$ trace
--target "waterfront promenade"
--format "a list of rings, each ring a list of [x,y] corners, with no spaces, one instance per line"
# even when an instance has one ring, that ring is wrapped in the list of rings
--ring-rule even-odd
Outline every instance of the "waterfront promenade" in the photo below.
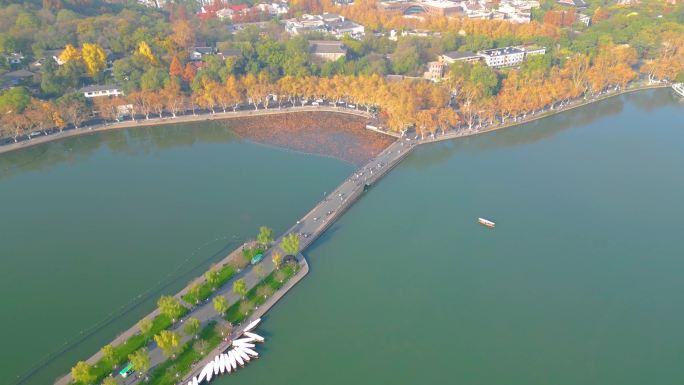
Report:
[[[329,105],[311,106],[286,106],[281,108],[273,107],[266,109],[244,109],[236,111],[219,112],[213,113],[180,114],[173,118],[168,116],[158,117],[152,117],[148,119],[141,119],[79,127],[46,136],[39,136],[32,139],[0,146],[0,154],[71,137],[118,129],[125,129],[161,125],[183,123],[190,123],[241,118],[277,115],[292,113],[313,112],[330,112],[346,114],[369,118],[370,114],[361,110]]]

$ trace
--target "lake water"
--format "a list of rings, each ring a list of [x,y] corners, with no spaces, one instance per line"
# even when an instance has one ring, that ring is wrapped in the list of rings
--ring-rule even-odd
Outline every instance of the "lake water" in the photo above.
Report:
[[[198,126],[184,125],[117,131],[68,139],[0,156],[0,199],[2,203],[0,277],[0,305],[3,315],[0,321],[0,338],[6,354],[0,362],[0,384],[9,384],[47,356],[102,322],[112,320],[104,328],[39,372],[28,384],[49,384],[78,360],[87,357],[154,308],[155,300],[163,293],[175,293],[194,277],[204,272],[211,262],[219,260],[246,238],[255,236],[259,226],[268,225],[278,233],[283,231],[350,173],[353,167],[337,160],[300,154],[244,142],[218,123]]]
[[[684,214],[684,106],[665,89],[622,96],[534,123],[476,137],[420,147],[369,192],[307,252],[312,272],[270,312],[259,330],[268,340],[258,348],[263,358],[235,375],[220,377],[214,384],[399,384],[606,385],[681,384],[684,380],[684,303],[684,246],[680,219]],[[3,314],[17,314],[21,319],[3,318],[0,338],[16,343],[21,353],[0,369],[15,374],[34,362],[27,353],[38,346],[42,354],[105,316],[111,307],[122,305],[174,271],[200,244],[211,242],[197,257],[197,266],[228,242],[212,240],[228,235],[247,236],[262,222],[281,231],[352,170],[347,164],[225,140],[225,130],[210,127],[190,130],[150,129],[106,134],[128,138],[105,145],[88,142],[97,136],[73,139],[74,156],[66,156],[54,166],[22,166],[0,181],[0,196],[7,211],[0,226],[4,241],[0,289],[16,295],[2,298]],[[30,152],[0,157],[0,171],[9,163],[30,164]],[[477,216],[497,221],[494,231],[476,224]],[[111,328],[110,336],[134,321],[119,319]],[[250,183],[258,184],[257,194],[244,192]],[[65,372],[73,361],[53,364]],[[89,353],[101,345],[103,338],[91,343]],[[25,334],[37,329],[44,333],[34,338]]]

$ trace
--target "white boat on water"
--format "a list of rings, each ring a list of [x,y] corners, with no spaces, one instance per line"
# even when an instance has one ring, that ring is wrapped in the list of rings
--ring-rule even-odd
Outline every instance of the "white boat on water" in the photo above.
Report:
[[[245,364],[244,360],[242,358],[236,351],[236,349],[231,350],[231,351],[233,354],[233,356],[237,362],[240,366],[244,366]]]
[[[212,360],[206,365],[203,371],[203,372],[206,371],[206,378],[205,378],[207,383],[210,382],[213,376],[214,366],[214,361]]]
[[[237,370],[237,362],[233,353],[231,349],[228,354],[229,363],[233,370]]]
[[[222,356],[224,361],[225,367],[225,369],[227,373],[231,373],[232,372],[232,368],[230,362],[228,354],[223,353]]]
[[[223,354],[219,354],[217,357],[219,361],[219,369],[221,374],[225,373],[226,369],[226,362]]]
[[[243,330],[243,332],[249,332],[256,328],[261,321],[261,318],[258,318],[246,326]]]
[[[256,340],[253,338],[242,338],[231,341],[233,344],[250,343],[254,342]]]
[[[245,332],[244,335],[253,339],[258,342],[263,342],[266,340],[262,337],[254,333],[249,332]]]
[[[243,348],[247,347],[248,348],[254,348],[255,346],[256,345],[252,343],[238,342],[239,343],[234,343],[233,346]]]
[[[496,224],[495,223],[495,222],[488,220],[484,218],[478,218],[478,222],[483,225],[492,228],[494,228]]]
[[[251,360],[250,356],[245,353],[240,347],[236,347],[234,350],[238,356],[242,358],[245,362],[249,362]]]
[[[245,347],[241,347],[241,350],[249,355],[253,357],[258,357],[258,353],[255,351],[249,348]]]

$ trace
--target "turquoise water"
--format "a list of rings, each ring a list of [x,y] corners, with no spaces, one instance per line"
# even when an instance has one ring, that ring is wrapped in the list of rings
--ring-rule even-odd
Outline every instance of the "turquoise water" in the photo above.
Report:
[[[0,338],[7,353],[0,362],[0,383],[8,385],[43,359],[103,321],[111,322],[31,378],[28,384],[47,384],[66,371],[79,359],[87,357],[150,311],[161,293],[175,293],[194,277],[204,272],[211,262],[219,260],[246,238],[254,236],[260,225],[268,225],[278,232],[284,231],[294,219],[308,211],[325,191],[331,189],[351,172],[352,166],[336,160],[273,149],[242,141],[219,124],[196,126],[183,125],[110,132],[64,140],[0,156],[0,199],[2,203],[0,277],[0,306],[3,316],[0,322]]]

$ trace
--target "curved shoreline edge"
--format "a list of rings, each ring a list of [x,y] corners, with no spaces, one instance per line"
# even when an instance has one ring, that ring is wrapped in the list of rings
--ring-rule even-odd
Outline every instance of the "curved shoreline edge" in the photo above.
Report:
[[[429,138],[422,140],[420,144],[431,143],[447,140],[460,138],[479,135],[497,131],[504,129],[529,123],[551,117],[569,111],[586,106],[615,97],[639,91],[666,88],[670,88],[670,84],[647,84],[645,85],[639,85],[622,89],[616,92],[608,92],[604,95],[595,98],[587,99],[578,103],[568,105],[562,108],[547,111],[518,120],[512,120],[508,123],[488,127],[479,131],[462,133],[463,132],[448,133],[443,135],[439,135],[434,138]]]
[[[179,115],[175,118],[166,117],[145,119],[133,121],[127,121],[116,123],[101,124],[93,126],[86,126],[46,136],[42,136],[24,141],[5,145],[0,148],[0,154],[12,152],[39,145],[74,137],[113,130],[138,128],[162,125],[170,125],[184,123],[196,123],[208,121],[227,120],[237,118],[245,118],[289,114],[327,112],[353,115],[366,118],[371,117],[367,112],[338,107],[324,106],[307,106],[305,107],[290,107],[283,109],[266,109],[256,110],[219,112],[206,114],[188,115]],[[390,133],[385,133],[394,136]]]
[[[131,121],[107,125],[71,130],[65,133],[57,134],[5,146],[0,149],[0,154],[71,137],[116,129],[124,129],[168,124],[196,122],[292,113],[321,112],[330,112],[343,113],[365,117],[371,117],[366,112],[342,108],[322,106],[312,107],[295,107],[286,109],[241,111],[201,115],[185,115],[172,119],[159,118],[147,120]],[[668,84],[650,84],[646,85],[638,85],[607,93],[598,97],[585,100],[575,104],[568,105],[560,109],[548,111],[504,124],[492,126],[473,132],[454,132],[418,141],[415,145],[437,142],[482,134],[516,126],[553,116],[557,114],[628,93],[649,89],[668,88]],[[265,303],[258,310],[258,314],[264,314],[308,273],[309,268],[305,258],[301,253],[298,257],[302,266],[299,272],[289,280],[287,284],[277,292]],[[414,146],[411,146],[385,171],[374,180],[379,179],[411,152]],[[137,324],[133,326],[118,336],[112,343],[120,342],[124,336],[129,336],[137,332]],[[70,380],[70,373],[57,380],[56,384],[67,384]],[[30,378],[31,374],[40,369],[43,363],[22,377],[20,383]],[[101,353],[97,352],[86,361],[92,364],[100,358]],[[399,135],[378,130],[372,130],[382,134],[399,138]],[[344,213],[342,211],[327,223],[326,228]],[[242,245],[222,260],[228,260],[232,254],[242,250]],[[186,292],[190,284],[175,295],[179,296]],[[200,281],[205,277],[201,276],[191,283]],[[361,193],[347,205],[351,206]],[[159,310],[155,309],[149,316],[154,315]],[[326,230],[322,228],[321,233]]]
[[[119,129],[128,129],[170,124],[189,123],[194,123],[206,121],[225,120],[240,118],[278,115],[282,114],[328,112],[354,115],[361,117],[370,118],[370,114],[359,110],[352,110],[347,108],[328,106],[311,106],[299,107],[295,106],[284,109],[272,109],[252,110],[232,112],[220,112],[208,114],[192,115],[180,115],[175,118],[156,118],[116,123],[102,124],[90,127],[83,127],[47,136],[40,137],[21,142],[10,144],[0,147],[0,154],[7,153],[68,138]],[[528,123],[608,99],[614,97],[643,90],[669,88],[670,84],[660,83],[631,86],[615,92],[609,92],[596,98],[588,99],[576,104],[572,104],[562,108],[545,112],[507,123],[493,126],[474,132],[452,132],[431,138],[423,139],[420,144],[429,143],[458,138],[482,134]],[[371,131],[396,138],[401,138],[398,133],[367,128]]]

